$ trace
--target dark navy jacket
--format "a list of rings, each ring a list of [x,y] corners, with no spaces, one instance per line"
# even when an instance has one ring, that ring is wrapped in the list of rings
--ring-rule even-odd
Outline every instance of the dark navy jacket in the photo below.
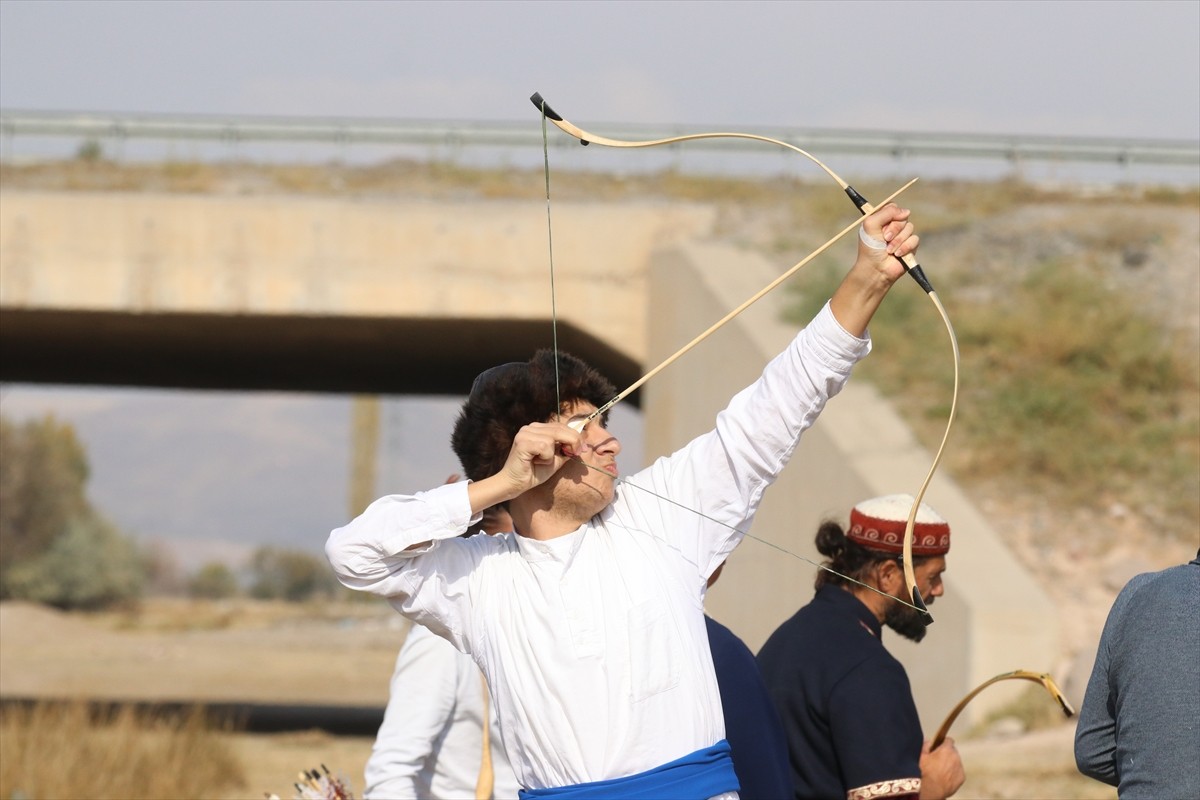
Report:
[[[923,737],[909,682],[902,665],[882,646],[880,623],[872,612],[851,593],[834,585],[821,586],[813,600],[775,630],[758,654],[758,663],[786,730],[795,799],[824,798],[844,800],[850,790],[892,782],[910,782],[921,777],[919,763]]]
[[[791,795],[787,748],[783,727],[764,683],[753,654],[745,644],[726,627],[706,616],[705,620],[723,709],[727,740],[730,745],[734,768],[740,784],[739,797],[743,800],[784,800]]]

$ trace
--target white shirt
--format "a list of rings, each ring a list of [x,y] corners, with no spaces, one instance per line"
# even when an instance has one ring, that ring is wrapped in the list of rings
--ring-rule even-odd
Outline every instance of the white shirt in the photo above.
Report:
[[[471,655],[487,677],[499,716],[506,750],[520,783],[528,789],[565,786],[637,774],[712,745],[724,737],[721,704],[702,613],[707,578],[738,544],[752,520],[762,494],[786,464],[806,428],[844,384],[854,363],[869,351],[869,343],[842,330],[827,305],[753,385],[736,395],[717,419],[716,428],[619,484],[614,502],[575,532],[543,542],[512,533],[456,539],[473,521],[465,483],[450,484],[413,496],[394,495],[378,499],[350,524],[332,532],[325,550],[342,584],[386,597],[399,611]],[[635,487],[642,487],[679,504],[668,503]],[[427,548],[405,552],[406,547],[429,541]]]
[[[391,682],[389,702],[365,771],[365,800],[473,800],[481,766],[484,697],[481,672],[471,658],[422,626],[413,626],[399,653]],[[491,727],[490,744],[495,800],[516,800],[519,787],[503,748],[494,707],[488,715]]]

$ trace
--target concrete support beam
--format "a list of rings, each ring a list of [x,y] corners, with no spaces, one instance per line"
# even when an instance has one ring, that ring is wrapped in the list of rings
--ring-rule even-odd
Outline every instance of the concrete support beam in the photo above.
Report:
[[[5,331],[0,378],[7,380],[210,388],[290,389],[316,391],[456,393],[486,366],[527,357],[554,341],[545,201],[468,201],[445,203],[361,199],[97,192],[0,191],[0,307]],[[644,283],[649,254],[658,245],[701,235],[711,227],[714,210],[703,205],[561,203],[553,207],[559,347],[585,358],[619,382],[635,380],[645,354]]]
[[[385,317],[544,319],[551,315],[545,201],[403,202],[290,197],[38,192],[17,191],[0,194],[0,305],[7,308],[73,309],[130,313],[181,313]],[[644,355],[644,316],[640,308],[647,255],[656,245],[700,234],[709,228],[714,211],[706,207],[558,203],[554,216],[559,318],[640,361]]]

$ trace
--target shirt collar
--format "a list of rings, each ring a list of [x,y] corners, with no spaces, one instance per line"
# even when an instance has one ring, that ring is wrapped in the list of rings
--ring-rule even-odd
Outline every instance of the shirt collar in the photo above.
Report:
[[[874,613],[860,600],[853,593],[833,584],[826,584],[818,589],[814,601],[831,605],[837,612],[853,618],[863,625],[876,639],[881,639],[882,625]]]
[[[520,551],[528,561],[541,561],[554,560],[565,564],[570,561],[582,541],[585,525],[573,532],[547,540],[538,540],[518,535],[516,537]]]

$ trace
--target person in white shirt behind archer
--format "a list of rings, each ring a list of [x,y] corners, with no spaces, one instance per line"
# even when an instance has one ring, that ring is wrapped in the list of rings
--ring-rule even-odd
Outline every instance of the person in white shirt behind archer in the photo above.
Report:
[[[421,625],[413,625],[401,647],[391,681],[388,706],[365,770],[364,800],[515,800],[520,789],[503,747],[496,716],[482,673],[471,658]],[[512,531],[512,519],[504,509],[493,507],[484,512],[481,524],[472,527],[464,536]],[[460,477],[452,474],[446,483],[455,483]]]
[[[526,800],[669,797],[685,800],[736,799],[738,790],[703,613],[707,579],[741,541],[767,488],[784,468],[805,432],[871,346],[866,326],[905,267],[899,259],[919,246],[908,211],[889,203],[863,220],[856,260],[828,303],[751,386],[734,396],[712,430],[629,478],[618,478],[619,442],[594,413],[616,395],[613,385],[577,358],[548,351],[485,371],[477,378],[460,414],[451,443],[469,480],[410,495],[384,496],[329,537],[325,551],[341,584],[387,598],[398,611],[470,655],[484,672],[498,714],[504,746]],[[513,517],[515,531],[505,534],[459,538],[489,506],[504,505]]]

